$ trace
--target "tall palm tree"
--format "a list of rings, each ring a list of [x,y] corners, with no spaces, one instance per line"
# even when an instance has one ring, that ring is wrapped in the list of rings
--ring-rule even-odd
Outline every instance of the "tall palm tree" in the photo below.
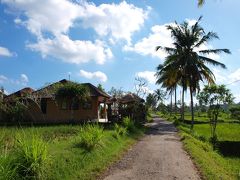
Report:
[[[161,69],[158,73],[158,77],[160,80],[164,77],[169,73],[174,73],[171,71],[175,71],[176,75],[170,78],[175,78],[175,83],[180,83],[183,89],[182,97],[184,98],[184,93],[188,87],[189,88],[191,101],[192,129],[194,124],[193,96],[199,89],[199,85],[200,81],[206,81],[211,84],[215,82],[215,77],[213,73],[206,65],[209,64],[215,66],[219,66],[226,69],[225,65],[213,59],[206,55],[210,54],[229,53],[231,52],[227,49],[203,49],[210,40],[214,39],[218,39],[217,33],[211,32],[206,33],[203,28],[199,24],[202,17],[200,17],[196,23],[191,26],[186,21],[179,25],[176,21],[174,25],[168,25],[167,29],[171,31],[171,35],[174,41],[173,47],[165,47],[157,46],[156,50],[162,49],[169,54],[165,61],[163,65],[161,65]]]
[[[198,6],[201,7],[205,2],[205,0],[198,0]]]

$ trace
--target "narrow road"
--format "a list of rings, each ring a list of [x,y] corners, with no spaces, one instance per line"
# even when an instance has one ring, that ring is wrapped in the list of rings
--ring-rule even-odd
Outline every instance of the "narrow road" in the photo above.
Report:
[[[129,150],[121,160],[110,167],[104,175],[103,179],[106,180],[167,180],[178,179],[183,180],[192,179],[196,180],[200,179],[196,169],[193,164],[190,158],[183,149],[175,127],[169,122],[163,120],[159,118],[154,118],[154,122],[149,124],[150,129],[146,136],[141,139],[133,148]]]

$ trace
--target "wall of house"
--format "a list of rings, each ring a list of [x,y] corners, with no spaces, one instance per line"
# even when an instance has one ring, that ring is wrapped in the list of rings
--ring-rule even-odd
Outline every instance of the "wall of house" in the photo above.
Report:
[[[29,109],[30,115],[31,113],[33,117],[33,121],[36,123],[66,123],[71,122],[76,123],[81,122],[85,120],[94,120],[98,118],[98,98],[96,97],[91,97],[92,107],[91,109],[85,109],[80,105],[78,110],[61,109],[54,99],[47,99],[47,103],[46,114],[42,113],[41,108],[41,107],[36,104],[32,103]]]

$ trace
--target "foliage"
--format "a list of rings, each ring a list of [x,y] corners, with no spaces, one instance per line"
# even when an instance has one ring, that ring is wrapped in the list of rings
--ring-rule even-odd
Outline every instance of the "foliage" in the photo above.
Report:
[[[136,129],[135,125],[133,120],[128,117],[124,117],[123,120],[123,125],[127,130],[129,133],[134,132]]]
[[[156,78],[157,76],[157,84],[160,84],[170,92],[174,90],[178,85],[182,86],[182,119],[184,119],[184,94],[188,87],[189,88],[191,100],[192,126],[193,128],[194,122],[193,96],[200,88],[199,82],[205,80],[209,83],[214,83],[214,75],[212,71],[205,65],[208,64],[221,67],[226,69],[225,65],[206,56],[209,54],[218,54],[222,52],[227,53],[231,52],[227,49],[211,49],[199,50],[201,46],[209,42],[210,40],[218,38],[217,34],[213,32],[206,33],[200,25],[200,21],[202,17],[200,17],[196,23],[191,26],[188,22],[183,22],[182,24],[178,24],[177,22],[173,25],[167,25],[167,29],[171,32],[171,35],[174,41],[173,47],[165,47],[157,46],[155,50],[162,50],[167,51],[168,55],[165,61],[157,67]]]
[[[97,124],[95,125],[91,124],[87,124],[82,127],[79,135],[80,141],[79,145],[87,151],[91,151],[98,146],[102,146],[103,130],[103,128]]]
[[[222,108],[222,105],[232,103],[233,99],[233,97],[229,89],[225,89],[227,88],[223,85],[213,85],[209,86],[205,86],[203,90],[197,95],[197,99],[199,100],[200,104],[204,104],[209,106],[208,110],[208,114],[210,121],[211,131],[212,137],[211,135],[211,140],[213,143],[216,142],[217,138],[216,132],[216,128],[218,120],[219,113]]]
[[[98,84],[97,87],[98,89],[104,92],[105,92],[105,89],[104,89],[102,84]]]
[[[127,132],[127,129],[126,128],[121,126],[122,125],[117,125],[119,124],[115,123],[114,128],[113,137],[117,139],[118,139],[122,136],[125,136]]]
[[[240,120],[240,105],[233,105],[235,106],[231,106],[229,109],[229,110],[231,114],[231,118],[233,118],[239,120]]]
[[[2,154],[0,154],[0,180],[13,180],[18,178],[17,173],[17,169],[14,163],[14,160],[11,156],[4,153]]]
[[[109,90],[111,91],[108,91],[108,95],[109,94],[114,97],[119,98],[123,97],[124,93],[124,90],[123,92],[122,88],[117,89],[113,87]]]
[[[150,108],[155,109],[157,104],[157,100],[156,96],[152,93],[149,93],[146,98],[146,106]]]
[[[71,82],[68,82],[56,89],[55,95],[56,99],[60,98],[64,98],[68,97],[70,98],[79,97],[83,99],[87,97],[89,93],[89,90],[84,86],[80,84]]]
[[[7,110],[7,114],[8,118],[12,120],[14,122],[21,122],[25,120],[26,116],[27,106],[25,105],[21,102],[17,100],[16,99],[16,103],[12,105],[9,105]]]
[[[134,85],[137,97],[138,96],[144,98],[147,92],[147,88],[148,84],[146,80],[144,78],[136,77],[135,80],[135,85]]]
[[[16,166],[16,171],[19,177],[26,179],[40,179],[44,177],[44,172],[48,159],[47,144],[43,141],[41,137],[35,134],[34,134],[30,137],[28,137],[24,134],[17,134],[16,139],[16,146],[13,154],[14,158],[15,156],[14,163]]]

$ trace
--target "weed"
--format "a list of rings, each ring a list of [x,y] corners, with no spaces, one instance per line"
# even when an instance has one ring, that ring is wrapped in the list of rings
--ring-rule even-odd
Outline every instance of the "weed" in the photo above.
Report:
[[[127,131],[127,129],[126,128],[121,126],[117,124],[115,124],[114,127],[113,137],[117,139],[118,139],[122,136],[126,135]]]
[[[88,124],[81,128],[79,136],[80,140],[80,146],[86,150],[87,151],[92,151],[95,147],[100,146],[102,146],[103,130],[104,129],[100,126],[98,125],[94,125]]]

